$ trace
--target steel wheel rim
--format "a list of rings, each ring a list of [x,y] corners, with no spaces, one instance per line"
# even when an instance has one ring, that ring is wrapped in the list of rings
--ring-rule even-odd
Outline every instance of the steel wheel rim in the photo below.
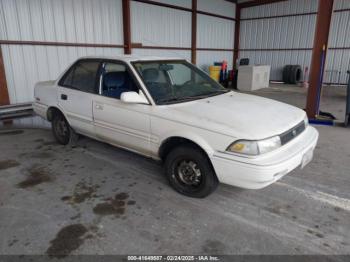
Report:
[[[55,125],[55,129],[58,136],[63,138],[67,136],[68,132],[68,127],[64,119],[59,119],[61,120],[56,121]]]
[[[202,181],[202,173],[199,167],[198,168],[198,164],[191,160],[182,160],[176,165],[175,170],[175,175],[180,183],[186,186],[196,187],[200,185]]]

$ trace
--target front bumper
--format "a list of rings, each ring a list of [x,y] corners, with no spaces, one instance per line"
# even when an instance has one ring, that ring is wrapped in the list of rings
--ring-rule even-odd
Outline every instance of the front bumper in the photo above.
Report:
[[[217,152],[210,158],[218,178],[221,183],[249,189],[258,189],[263,188],[275,182],[302,164],[303,158],[305,154],[309,154],[314,151],[318,140],[318,131],[309,125],[306,130],[296,138],[287,144],[275,151],[267,154],[252,158],[247,158],[223,152]]]

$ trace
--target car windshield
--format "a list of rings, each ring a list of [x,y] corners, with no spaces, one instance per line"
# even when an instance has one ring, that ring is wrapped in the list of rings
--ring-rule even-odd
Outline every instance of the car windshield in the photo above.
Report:
[[[228,92],[227,90],[218,83],[212,79],[206,74],[191,64],[185,61],[139,61],[133,63],[133,65],[142,79],[144,83],[156,104],[160,105],[177,103],[210,97]]]

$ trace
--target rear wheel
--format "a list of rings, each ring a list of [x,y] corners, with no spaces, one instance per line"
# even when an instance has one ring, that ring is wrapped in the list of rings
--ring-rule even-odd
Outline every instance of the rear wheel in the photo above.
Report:
[[[52,131],[54,136],[58,143],[62,144],[63,145],[72,144],[76,142],[78,138],[78,136],[73,129],[72,129],[67,121],[64,116],[60,113],[56,113],[53,117],[52,122]]]
[[[199,150],[191,146],[179,146],[169,153],[165,162],[165,172],[171,186],[180,193],[190,197],[199,198],[203,198],[207,196],[215,190],[218,184],[218,180],[214,171],[206,155]]]

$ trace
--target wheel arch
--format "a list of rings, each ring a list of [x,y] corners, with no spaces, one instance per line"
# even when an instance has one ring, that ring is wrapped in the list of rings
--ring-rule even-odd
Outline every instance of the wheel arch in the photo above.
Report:
[[[189,145],[194,147],[199,150],[206,155],[209,161],[211,162],[210,159],[210,155],[212,155],[213,151],[211,147],[203,140],[198,138],[190,138],[186,136],[177,135],[173,135],[173,136],[168,137],[162,141],[160,148],[159,146],[158,154],[160,158],[160,159],[164,161],[167,155],[175,148],[181,145]]]
[[[53,118],[54,115],[58,113],[63,115],[68,122],[68,120],[66,116],[60,108],[56,106],[49,106],[49,108],[48,108],[46,113],[46,117],[49,122],[52,122]],[[70,124],[69,121],[68,123]]]

